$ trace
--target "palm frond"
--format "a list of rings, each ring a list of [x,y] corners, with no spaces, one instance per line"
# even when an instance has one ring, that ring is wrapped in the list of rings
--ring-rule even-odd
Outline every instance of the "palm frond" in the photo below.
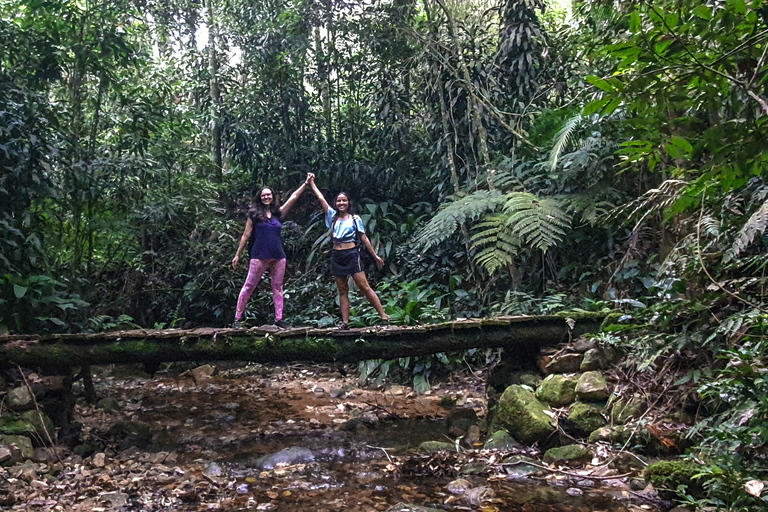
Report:
[[[726,261],[736,258],[759,236],[763,234],[768,226],[768,200],[766,200],[753,214],[750,218],[740,230],[736,237],[732,246],[725,256]]]
[[[578,126],[582,119],[581,113],[569,118],[563,127],[558,131],[554,138],[553,144],[548,161],[548,165],[551,171],[555,169],[559,158],[567,146],[570,138]]]
[[[465,222],[475,220],[485,213],[497,209],[503,201],[504,196],[497,190],[479,190],[471,194],[455,199],[447,204],[422,228],[414,236],[414,245],[427,249],[438,244],[452,236],[460,225]]]
[[[504,207],[504,213],[508,216],[506,224],[514,236],[520,238],[524,244],[530,245],[544,252],[561,241],[570,225],[571,218],[558,200],[552,197],[538,197],[531,193],[515,192],[507,195]]]

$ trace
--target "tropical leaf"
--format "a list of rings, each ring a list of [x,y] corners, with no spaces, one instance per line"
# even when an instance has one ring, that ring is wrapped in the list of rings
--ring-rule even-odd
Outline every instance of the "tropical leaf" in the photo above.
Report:
[[[504,213],[508,216],[506,224],[514,236],[520,238],[523,245],[529,245],[545,252],[562,240],[570,226],[571,218],[562,206],[559,200],[552,197],[538,197],[533,194],[525,192],[516,192],[507,195],[504,207]]]
[[[768,226],[768,200],[766,200],[750,218],[740,230],[730,249],[725,256],[725,262],[737,257],[759,236],[763,234]]]
[[[414,243],[426,249],[442,242],[450,237],[462,223],[478,219],[484,213],[495,210],[504,202],[504,196],[497,190],[479,190],[471,194],[456,199],[446,204],[428,223],[414,235]]]

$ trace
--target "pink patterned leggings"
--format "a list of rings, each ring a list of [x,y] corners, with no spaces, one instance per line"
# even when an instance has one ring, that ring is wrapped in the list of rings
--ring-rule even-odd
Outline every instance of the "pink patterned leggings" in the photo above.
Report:
[[[271,285],[275,309],[275,321],[281,320],[283,315],[283,306],[284,302],[283,293],[283,285],[286,266],[286,259],[254,259],[250,260],[249,271],[245,283],[242,288],[238,297],[235,320],[239,322],[243,318],[247,304],[266,270],[270,268],[271,280]]]

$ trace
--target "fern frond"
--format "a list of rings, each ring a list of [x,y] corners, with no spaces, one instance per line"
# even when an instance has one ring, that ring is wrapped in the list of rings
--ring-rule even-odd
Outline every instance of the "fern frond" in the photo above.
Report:
[[[497,190],[479,190],[471,194],[455,199],[447,204],[422,228],[414,236],[414,245],[427,249],[438,244],[450,237],[462,223],[478,219],[484,212],[496,210],[503,201],[504,196]]]
[[[548,165],[551,171],[555,169],[559,158],[567,146],[570,138],[582,119],[582,115],[578,114],[577,115],[569,119],[561,129],[557,133],[554,138],[553,145],[548,161]]]
[[[766,200],[750,218],[740,230],[731,248],[726,255],[725,262],[735,258],[754,241],[754,239],[762,234],[768,226],[768,200]]]
[[[508,216],[506,224],[514,236],[520,238],[524,244],[530,245],[544,252],[561,241],[570,225],[571,219],[558,200],[551,197],[540,198],[530,193],[516,192],[507,195],[504,207],[504,213]]]
[[[710,237],[716,240],[720,237],[721,231],[721,225],[719,221],[710,215],[704,215],[701,219],[701,224],[702,232],[706,234]]]
[[[606,216],[606,221],[625,216],[627,221],[631,221],[636,220],[637,225],[641,224],[649,215],[665,210],[681,197],[689,182],[681,180],[665,180],[658,188],[649,190],[641,196],[627,204],[615,209]]]
[[[508,217],[503,214],[493,214],[487,216],[473,228],[477,231],[472,236],[472,247],[479,250],[474,257],[477,264],[481,266],[490,274],[512,262],[520,246],[518,238],[507,228],[506,224]]]

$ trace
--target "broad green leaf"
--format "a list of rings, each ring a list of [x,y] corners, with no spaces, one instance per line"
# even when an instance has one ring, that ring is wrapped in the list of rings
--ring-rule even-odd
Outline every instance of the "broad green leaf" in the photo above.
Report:
[[[24,297],[24,296],[28,290],[28,287],[26,287],[18,285],[14,285],[14,293],[15,297],[19,299]]]
[[[413,378],[413,385],[414,391],[419,394],[423,394],[430,390],[431,387],[425,375],[423,374],[416,374]]]
[[[603,109],[606,105],[613,100],[609,97],[605,98],[601,98],[597,100],[592,101],[585,106],[583,111],[583,115],[589,115],[599,111]]]
[[[694,8],[692,12],[696,16],[703,19],[708,20],[712,19],[712,8],[705,5],[699,5]]]

